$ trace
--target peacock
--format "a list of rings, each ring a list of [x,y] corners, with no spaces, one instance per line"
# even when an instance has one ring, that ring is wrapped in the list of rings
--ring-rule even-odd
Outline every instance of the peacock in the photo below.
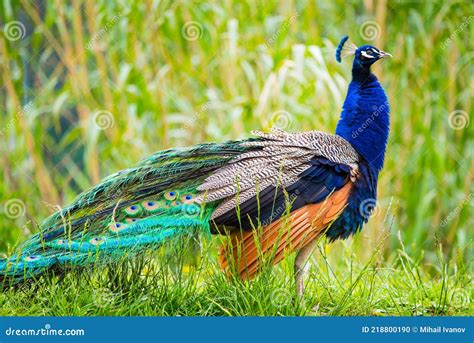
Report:
[[[372,64],[390,54],[370,45],[358,47],[345,35],[336,49],[336,59],[340,64],[341,58],[353,55],[352,78],[337,126],[334,134],[317,131],[291,133],[276,129],[267,133],[255,131],[252,138],[221,143],[206,143],[187,148],[171,149],[157,152],[131,168],[110,175],[99,184],[79,195],[70,205],[59,210],[44,221],[39,232],[20,244],[10,257],[0,260],[0,282],[7,287],[38,277],[50,270],[87,267],[100,262],[107,264],[124,258],[133,258],[146,249],[157,248],[168,242],[198,233],[229,236],[220,251],[219,263],[224,273],[248,280],[256,276],[271,256],[271,264],[276,264],[290,253],[295,252],[294,275],[298,297],[303,296],[306,264],[319,238],[326,236],[328,240],[345,239],[360,230],[368,218],[376,198],[378,176],[383,167],[389,129],[389,104],[383,88],[371,70]]]

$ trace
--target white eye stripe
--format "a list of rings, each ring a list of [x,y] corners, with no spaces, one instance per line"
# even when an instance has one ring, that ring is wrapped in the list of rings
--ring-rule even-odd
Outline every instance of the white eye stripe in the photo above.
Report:
[[[371,48],[372,52],[379,54],[379,51],[375,50],[377,49]]]
[[[361,51],[361,55],[367,58],[376,58],[373,56],[368,54],[364,51]]]

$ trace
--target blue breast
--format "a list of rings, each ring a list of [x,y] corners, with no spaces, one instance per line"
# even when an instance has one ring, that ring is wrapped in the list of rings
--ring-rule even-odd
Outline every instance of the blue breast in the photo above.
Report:
[[[390,110],[388,100],[382,87],[375,76],[371,74],[362,80],[354,80],[350,83],[347,96],[344,104],[342,113],[336,129],[336,134],[346,139],[368,163],[370,167],[379,172],[383,166],[389,131],[389,114]]]
[[[377,196],[377,186],[378,174],[368,165],[366,161],[362,161],[359,165],[359,171],[360,175],[356,182],[355,182],[353,191],[350,196],[346,207],[342,213],[330,227],[326,233],[326,235],[329,239],[331,241],[338,239],[346,239],[352,234],[354,234],[361,229],[363,224],[367,222],[373,209],[371,206],[375,204]]]
[[[383,166],[389,131],[389,103],[384,91],[374,74],[363,75],[357,70],[353,70],[353,79],[349,86],[348,92],[336,130],[336,134],[346,139],[357,151],[362,159],[359,165],[359,177],[355,182],[354,190],[348,200],[347,206],[340,216],[326,232],[330,240],[345,238],[361,229],[363,224],[367,222],[376,202],[378,175]]]

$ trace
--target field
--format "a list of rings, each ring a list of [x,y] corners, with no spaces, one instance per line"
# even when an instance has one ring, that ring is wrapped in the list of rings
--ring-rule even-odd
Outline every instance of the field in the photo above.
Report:
[[[311,260],[305,306],[295,302],[291,255],[278,266],[264,271],[253,283],[227,279],[218,269],[217,256],[220,237],[202,238],[181,256],[170,245],[144,255],[134,262],[68,274],[63,280],[48,277],[24,288],[3,290],[0,294],[0,315],[443,315],[474,315],[473,259],[474,127],[472,121],[474,85],[473,58],[474,4],[470,1],[211,1],[5,1],[1,2],[0,72],[0,157],[0,253],[7,256],[19,242],[37,231],[42,219],[106,176],[135,164],[155,151],[200,143],[250,137],[250,131],[277,127],[290,131],[316,130],[334,132],[351,75],[350,57],[339,64],[334,59],[335,46],[346,33],[358,45],[371,44],[393,54],[393,59],[384,59],[374,70],[387,92],[391,108],[391,130],[385,164],[379,180],[377,207],[361,234],[342,242],[321,241]]]

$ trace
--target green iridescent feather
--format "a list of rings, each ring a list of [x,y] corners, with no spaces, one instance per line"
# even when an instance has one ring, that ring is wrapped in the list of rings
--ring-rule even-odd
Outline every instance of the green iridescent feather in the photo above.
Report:
[[[16,249],[15,253],[7,259],[0,261],[0,281],[12,283],[16,283],[40,274],[49,268],[56,267],[86,266],[92,263],[102,262],[107,263],[134,256],[150,246],[159,246],[164,242],[174,238],[193,235],[197,232],[209,233],[210,217],[217,204],[199,204],[194,201],[197,192],[196,188],[211,173],[228,162],[237,155],[252,149],[241,145],[242,141],[231,141],[218,144],[204,144],[189,148],[167,150],[156,153],[132,168],[120,171],[104,179],[100,184],[81,194],[68,206],[56,212],[42,223],[40,233],[33,236]]]

